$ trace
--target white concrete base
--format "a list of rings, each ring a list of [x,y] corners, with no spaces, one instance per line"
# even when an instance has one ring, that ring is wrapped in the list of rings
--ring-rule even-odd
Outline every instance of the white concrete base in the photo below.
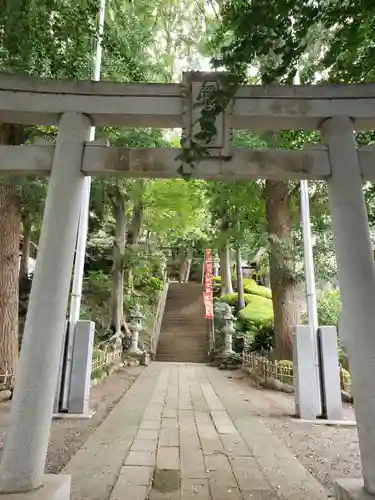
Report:
[[[362,479],[350,478],[346,478],[340,479],[335,483],[335,496],[336,500],[374,500],[375,496],[368,494],[363,488],[364,483]]]
[[[75,413],[67,413],[61,412],[63,413],[57,413],[53,414],[53,419],[59,420],[66,419],[83,419],[85,420],[90,419],[97,413],[94,411],[89,410],[87,413],[81,413],[83,414]]]
[[[348,427],[357,425],[357,421],[347,420],[338,420],[316,419],[312,420],[308,419],[302,419],[296,418],[296,421],[302,423],[308,423],[316,425],[338,426],[348,426]]]
[[[1,500],[69,500],[71,487],[71,479],[70,475],[64,474],[49,474],[44,476],[43,480],[44,484],[41,488],[27,492],[13,493],[6,493],[0,492],[0,496]]]
[[[340,381],[340,373],[337,343],[337,331],[335,326],[321,326],[318,331],[319,350],[320,354],[321,375],[325,405],[325,416],[328,420],[337,421],[344,420]]]
[[[314,362],[315,356],[314,344],[311,325],[297,325],[292,335],[293,351],[294,383],[295,405],[295,413],[297,417],[307,420],[313,420],[316,416],[321,414],[321,410],[318,406],[318,391],[315,366]]]

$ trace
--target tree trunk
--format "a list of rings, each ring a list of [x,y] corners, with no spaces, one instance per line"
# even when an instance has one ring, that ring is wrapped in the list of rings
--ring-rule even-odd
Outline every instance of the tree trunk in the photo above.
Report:
[[[18,355],[18,315],[19,293],[19,259],[20,237],[20,226],[21,220],[19,203],[16,191],[12,185],[6,182],[0,181],[0,383],[6,382],[3,377],[4,373],[14,374]],[[19,125],[3,124],[0,127],[0,144],[11,145],[19,145],[24,143],[24,127]],[[7,385],[13,385],[13,377],[7,380]]]
[[[126,207],[127,199],[126,195],[121,192],[117,189],[112,199],[113,214],[115,219],[115,235],[113,252],[112,279],[111,296],[110,319],[110,326],[114,334],[120,334],[124,326],[124,314],[123,310],[124,292],[124,269],[123,265],[126,241]]]
[[[23,237],[22,248],[20,266],[19,278],[22,279],[28,277],[29,271],[29,262],[31,246],[31,219],[28,214],[23,216],[22,215]]]
[[[143,204],[140,202],[134,204],[132,219],[130,223],[126,239],[126,247],[132,252],[134,252],[137,246],[141,228],[144,210]],[[124,270],[124,284],[130,288],[128,289],[133,289],[132,277],[132,273],[131,266],[127,265]]]
[[[18,357],[18,318],[19,286],[19,256],[20,234],[20,210],[15,191],[12,186],[5,183],[0,182],[0,291],[0,385],[4,383],[3,375],[7,373],[14,374],[16,362]]]
[[[233,293],[233,288],[231,274],[230,255],[230,251],[228,243],[220,251],[220,264],[221,286],[221,295]]]
[[[237,246],[236,251],[236,267],[237,285],[238,301],[237,303],[239,311],[245,307],[245,299],[244,292],[243,277],[242,266],[241,251],[239,246]]]
[[[291,252],[292,238],[292,224],[289,205],[289,196],[288,183],[267,180],[265,189],[268,231],[270,247],[270,278],[274,313],[275,329],[275,354],[278,359],[292,359],[292,335],[293,327],[300,322],[300,314],[297,301],[297,284],[293,274],[293,256]]]

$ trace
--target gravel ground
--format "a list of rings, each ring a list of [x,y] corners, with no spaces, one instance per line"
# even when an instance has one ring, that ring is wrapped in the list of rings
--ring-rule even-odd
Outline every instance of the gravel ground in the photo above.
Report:
[[[46,468],[46,472],[53,473],[57,473],[61,471],[70,459],[81,447],[92,433],[100,424],[111,411],[117,403],[131,386],[145,367],[136,366],[138,367],[127,367],[106,378],[100,385],[91,389],[90,400],[90,406],[91,410],[95,411],[95,415],[89,420],[77,419],[65,419],[53,420],[47,458]],[[0,450],[2,450],[3,442],[9,413],[10,403],[0,403]]]
[[[294,396],[289,394],[256,388],[240,369],[234,372],[227,372],[227,376],[231,379],[236,386],[236,391],[241,393],[245,400],[249,401],[249,411],[260,416],[264,424],[286,444],[290,450],[313,476],[314,475],[332,494],[333,490],[333,484],[336,479],[345,477],[356,478],[361,477],[361,469],[357,431],[356,427],[331,426],[303,423],[292,417],[294,410]],[[352,405],[344,405],[344,412],[346,420],[355,420],[354,411]]]

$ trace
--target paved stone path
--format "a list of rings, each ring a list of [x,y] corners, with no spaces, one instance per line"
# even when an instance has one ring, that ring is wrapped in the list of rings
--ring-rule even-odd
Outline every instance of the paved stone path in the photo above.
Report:
[[[91,436],[84,446],[68,464],[66,471],[72,475],[72,500],[269,500],[273,499],[290,500],[320,500],[327,497],[326,491],[266,426],[261,422],[260,418],[249,411],[249,404],[222,373],[215,368],[192,364],[152,363],[143,373],[103,423]]]

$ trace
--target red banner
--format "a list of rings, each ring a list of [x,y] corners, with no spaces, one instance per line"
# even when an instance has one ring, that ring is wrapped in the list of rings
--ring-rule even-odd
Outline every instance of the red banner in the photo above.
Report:
[[[205,255],[204,270],[204,293],[205,315],[205,319],[213,319],[213,303],[212,280],[212,254],[211,249],[206,249]]]

